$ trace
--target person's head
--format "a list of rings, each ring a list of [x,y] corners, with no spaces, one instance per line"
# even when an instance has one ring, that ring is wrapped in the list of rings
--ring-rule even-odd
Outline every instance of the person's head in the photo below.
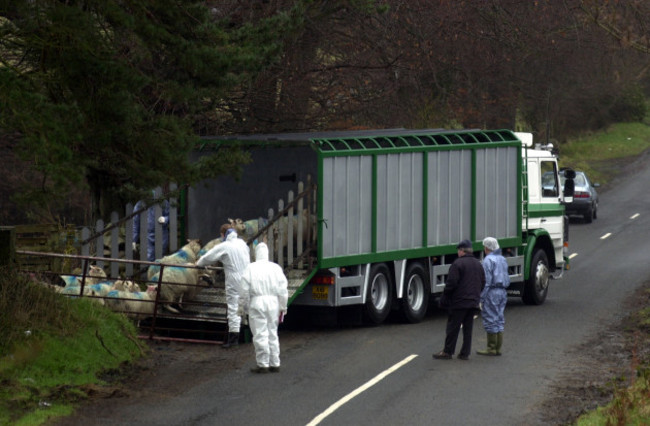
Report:
[[[466,254],[472,254],[473,252],[472,244],[470,240],[466,239],[465,239],[461,241],[460,241],[457,246],[458,256],[462,256]]]
[[[224,223],[226,224],[221,225],[220,229],[220,233],[223,241],[225,241],[227,231],[230,229],[231,229],[231,225],[228,223]]]
[[[258,261],[268,261],[269,259],[269,252],[267,244],[263,242],[258,244],[255,247],[255,260]]]
[[[483,240],[483,246],[486,252],[491,252],[495,251],[499,249],[499,245],[497,240],[492,237],[488,237]]]

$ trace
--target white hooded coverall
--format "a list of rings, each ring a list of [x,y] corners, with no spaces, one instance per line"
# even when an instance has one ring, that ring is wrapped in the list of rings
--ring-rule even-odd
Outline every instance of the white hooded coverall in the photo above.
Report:
[[[237,315],[241,274],[246,269],[250,263],[250,251],[244,240],[238,238],[237,233],[233,230],[227,236],[225,241],[215,246],[203,255],[197,262],[197,266],[205,266],[213,264],[219,261],[223,264],[225,276],[225,280],[227,311],[228,324],[230,333],[239,333],[240,329],[241,317]]]
[[[240,306],[239,311],[249,313],[249,323],[253,336],[253,341],[256,353],[256,359],[258,367],[280,367],[280,348],[278,334],[278,326],[280,313],[286,314],[288,298],[288,281],[281,268],[278,264],[269,261],[268,246],[264,243],[259,243],[255,249],[256,261],[250,264],[248,268],[243,272],[241,282],[241,290],[239,302]]]

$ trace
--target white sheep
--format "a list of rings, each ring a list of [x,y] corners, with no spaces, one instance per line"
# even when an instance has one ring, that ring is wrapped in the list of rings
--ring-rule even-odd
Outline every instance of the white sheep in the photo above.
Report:
[[[114,289],[114,282],[110,281],[103,281],[95,284],[87,285],[84,287],[94,291],[95,291],[97,295],[102,296],[102,297],[107,295],[110,291]]]
[[[199,273],[197,282],[195,286],[188,286],[188,289],[182,294],[179,302],[181,306],[183,302],[193,301],[198,293],[204,288],[210,287],[214,286],[214,280],[213,275],[205,272]]]
[[[197,256],[201,248],[200,241],[197,239],[188,240],[187,244],[176,252],[155,261],[158,263],[171,264],[195,263],[198,258]],[[160,266],[156,265],[151,265],[147,271],[147,277],[150,281],[153,276],[160,271]]]
[[[215,246],[219,244],[223,241],[221,237],[220,237],[209,241],[209,242],[202,247],[201,248],[197,254],[197,259],[198,259],[204,255],[208,251]]]
[[[146,291],[129,291],[113,290],[108,293],[105,300],[108,307],[114,311],[123,313],[132,318],[139,319],[153,315],[156,295],[156,290],[155,286],[148,286]]]
[[[85,280],[85,285],[90,285],[105,281],[107,277],[105,271],[100,267],[95,265],[91,265]],[[82,280],[82,276],[78,274],[74,275],[60,275],[60,278],[64,285],[61,288],[69,287],[67,286],[77,287],[81,286]]]
[[[59,291],[66,287],[71,287],[80,286],[81,284],[81,278],[75,275],[60,275],[59,277],[63,284],[63,286],[56,286],[60,289]]]
[[[114,290],[125,291],[133,292],[138,291],[140,291],[140,288],[137,283],[134,282],[130,280],[118,280],[114,282],[113,288]]]
[[[162,281],[159,273],[155,274],[150,280],[151,284],[157,284],[160,280],[160,300],[164,302],[169,302],[164,304],[164,308],[174,313],[181,313],[169,304],[177,304],[181,303],[184,293],[192,291],[193,286],[199,284],[199,279],[198,269],[194,267],[168,266],[163,269]],[[194,264],[188,263],[184,266],[195,266]]]
[[[57,291],[66,296],[71,297],[79,297],[81,295],[94,298],[92,300],[104,306],[104,301],[99,293],[94,289],[90,286],[84,286],[82,291],[82,286],[68,286],[64,288],[58,287],[62,289]]]
[[[172,305],[176,305],[180,308],[184,302],[188,302],[194,300],[197,294],[204,288],[212,286],[215,283],[211,273],[196,268],[194,264],[184,264],[193,267],[171,266],[165,267],[162,280],[160,284],[160,300],[166,310],[175,313],[181,313],[178,309]],[[159,279],[159,273],[150,280],[151,285],[157,286]]]

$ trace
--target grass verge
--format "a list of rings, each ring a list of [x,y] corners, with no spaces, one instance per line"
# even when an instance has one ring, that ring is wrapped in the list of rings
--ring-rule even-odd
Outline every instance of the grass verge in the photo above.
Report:
[[[606,185],[620,170],[621,163],[628,163],[650,148],[650,126],[643,123],[618,123],[601,132],[591,134],[567,142],[560,147],[560,166],[569,167],[586,172],[593,182],[598,182]]]
[[[116,314],[93,301],[86,299],[71,299],[56,293],[32,279],[3,267],[0,271],[0,335],[4,336],[0,344],[0,424],[24,425],[37,425],[55,417],[69,415],[73,410],[75,404],[83,400],[98,387],[107,384],[101,377],[142,356],[145,347],[138,342],[134,325],[125,316]]]
[[[623,425],[645,425],[650,424],[650,359],[644,359],[633,349],[631,368],[635,375],[630,386],[626,387],[615,386],[611,402],[607,405],[599,408],[578,418],[574,425],[580,426]],[[630,315],[627,329],[633,337],[634,341],[633,347],[636,348],[638,343],[642,338],[647,340],[650,333],[650,307],[646,307]],[[646,301],[650,296],[650,291],[646,291]],[[629,383],[625,379],[621,382]]]

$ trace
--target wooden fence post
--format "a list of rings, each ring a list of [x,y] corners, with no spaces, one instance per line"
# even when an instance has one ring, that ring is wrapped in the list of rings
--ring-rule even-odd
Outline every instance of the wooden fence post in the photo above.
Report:
[[[110,257],[114,259],[119,258],[119,227],[114,227],[111,229],[110,242]],[[110,278],[119,278],[119,268],[120,264],[117,262],[110,262]],[[111,213],[111,223],[114,224],[119,221],[119,214],[115,211]]]
[[[177,198],[169,198],[169,222],[168,226],[169,240],[169,253],[174,253],[179,249],[178,242],[178,219],[177,217],[178,213]],[[175,191],[177,189],[177,185],[174,183],[170,183],[169,188],[171,192]]]
[[[104,241],[103,237],[104,223],[101,219],[96,222],[95,234],[97,235],[96,241],[95,254],[96,257],[104,257]],[[96,266],[97,266],[103,269],[104,267],[104,262],[100,260],[96,262]]]
[[[283,251],[284,245],[284,229],[283,222],[282,218],[279,218],[276,223],[277,225],[277,245],[278,249],[277,258],[277,262],[280,266],[284,267],[284,255]],[[284,200],[280,199],[278,203],[278,211],[281,212],[284,210]]]
[[[127,203],[125,212],[127,217],[130,217],[125,222],[125,259],[133,260],[135,254],[133,248],[133,219],[131,216],[133,212],[133,206],[131,203]],[[125,267],[126,267],[125,273],[126,277],[132,277],[133,273],[133,263],[127,262]]]
[[[275,243],[274,239],[273,230],[274,226],[270,226],[267,231],[267,243],[269,250],[269,261],[275,261],[276,257],[275,250]],[[268,215],[269,223],[273,219],[274,215],[273,209],[268,209]]]
[[[4,227],[0,227],[0,266],[12,266],[15,262],[15,228],[10,226]]]
[[[305,249],[303,245],[305,228],[304,230],[304,216],[303,211],[304,207],[303,204],[304,197],[302,197],[298,200],[297,207],[297,215],[298,219],[297,223],[296,254],[300,257]],[[304,190],[304,183],[299,181],[298,186],[298,194],[302,194]],[[303,263],[301,260],[297,266],[299,270],[303,268]]]
[[[85,227],[83,229],[82,227],[81,235],[82,241],[87,241],[90,237],[90,232],[89,228]],[[83,245],[81,251],[81,255],[84,256],[89,256],[90,254],[90,243],[88,242]]]
[[[291,206],[288,211],[287,216],[287,264],[291,265],[293,261],[294,249],[294,206],[293,208],[294,195],[293,191],[289,191],[288,196],[288,204]]]

